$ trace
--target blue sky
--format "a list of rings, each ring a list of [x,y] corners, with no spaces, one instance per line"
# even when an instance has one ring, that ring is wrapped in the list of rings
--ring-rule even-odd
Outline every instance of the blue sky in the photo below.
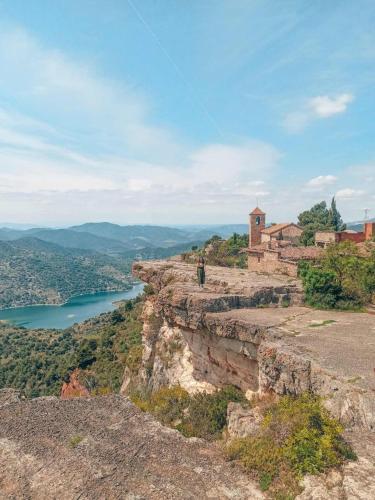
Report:
[[[189,0],[0,0],[0,220],[38,224],[63,225],[91,220],[107,220],[119,223],[187,224],[245,222],[257,199],[272,221],[295,220],[300,211],[335,195],[345,220],[360,220],[366,207],[375,217],[375,30],[375,3],[371,0],[314,0]]]

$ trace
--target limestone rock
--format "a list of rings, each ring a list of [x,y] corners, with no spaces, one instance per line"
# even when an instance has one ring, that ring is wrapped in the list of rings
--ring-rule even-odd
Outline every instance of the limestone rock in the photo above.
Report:
[[[226,462],[218,448],[201,440],[188,440],[176,431],[163,427],[150,416],[142,412],[123,396],[104,396],[95,398],[53,399],[33,399],[0,407],[0,497],[6,499],[69,499],[78,498],[88,500],[111,499],[142,499],[159,500],[196,498],[235,499],[243,500],[264,498],[254,482],[239,469]]]
[[[242,404],[232,402],[228,404],[227,413],[227,420],[228,432],[230,437],[244,437],[255,434],[258,430],[263,418],[260,412],[259,408],[244,407]]]

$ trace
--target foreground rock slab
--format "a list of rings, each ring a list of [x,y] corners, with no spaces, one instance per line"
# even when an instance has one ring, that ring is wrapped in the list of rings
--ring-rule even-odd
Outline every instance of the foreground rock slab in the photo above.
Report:
[[[264,497],[252,481],[236,467],[225,461],[217,447],[196,439],[186,439],[176,431],[163,427],[150,416],[143,413],[124,397],[114,396],[60,400],[53,398],[42,398],[20,401],[7,399],[7,403],[0,407],[0,499],[7,499],[140,499],[256,499]]]

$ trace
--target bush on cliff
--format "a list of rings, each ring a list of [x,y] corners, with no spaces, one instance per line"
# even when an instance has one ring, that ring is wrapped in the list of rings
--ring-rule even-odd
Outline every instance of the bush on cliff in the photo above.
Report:
[[[162,423],[178,430],[187,437],[197,437],[212,440],[220,437],[222,431],[226,425],[227,407],[229,402],[242,402],[246,401],[242,392],[231,385],[211,394],[203,393],[199,393],[190,396],[184,389],[178,386],[168,388],[164,387],[151,394],[134,393],[130,399],[141,409],[151,413]]]
[[[272,498],[294,498],[301,490],[299,483],[304,474],[316,474],[343,463],[347,459],[355,459],[355,454],[341,436],[343,429],[339,422],[330,416],[319,398],[307,393],[298,397],[284,396],[280,400],[264,410],[264,417],[260,430],[254,435],[243,438],[234,439],[228,444],[227,452],[230,459],[239,460],[252,475],[259,480],[262,489],[268,490]]]
[[[316,264],[304,261],[299,262],[299,275],[303,282],[305,293],[306,301],[310,306],[326,309],[336,308],[341,309],[358,309],[370,301],[375,291],[375,251],[370,248],[367,255],[363,256],[356,245],[350,241],[328,246],[323,258]]]

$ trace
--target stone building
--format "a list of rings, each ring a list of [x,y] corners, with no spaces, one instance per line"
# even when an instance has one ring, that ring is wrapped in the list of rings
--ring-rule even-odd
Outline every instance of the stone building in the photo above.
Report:
[[[372,240],[375,236],[375,222],[365,222],[364,224],[363,231],[359,232],[354,231],[350,230],[346,230],[337,232],[333,231],[318,231],[315,235],[315,245],[318,247],[322,247],[324,248],[333,243],[339,243],[345,241],[351,241],[357,244],[363,242]]]
[[[289,241],[295,244],[298,243],[303,231],[299,226],[293,223],[283,223],[279,224],[274,224],[262,230],[261,237],[261,242],[276,241],[280,241],[284,240]]]
[[[258,206],[250,213],[249,230],[248,267],[252,271],[267,273],[279,273],[297,277],[298,267],[299,260],[314,260],[320,257],[321,249],[314,247],[300,247],[296,246],[303,231],[298,225],[291,223],[274,224],[266,228],[266,215]]]

